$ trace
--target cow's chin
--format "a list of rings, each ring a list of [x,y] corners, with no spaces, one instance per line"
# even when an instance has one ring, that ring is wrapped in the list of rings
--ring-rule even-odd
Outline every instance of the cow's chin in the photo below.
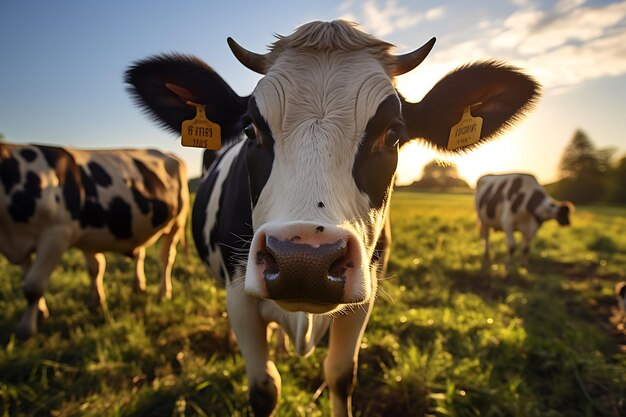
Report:
[[[340,305],[336,304],[317,303],[307,302],[294,301],[274,300],[277,305],[284,310],[291,312],[304,312],[314,314],[327,314],[332,313],[340,309]]]

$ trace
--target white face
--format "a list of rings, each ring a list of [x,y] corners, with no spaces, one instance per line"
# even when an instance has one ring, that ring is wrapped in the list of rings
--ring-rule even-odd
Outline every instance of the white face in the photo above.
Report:
[[[371,296],[374,284],[370,281],[369,264],[377,241],[383,226],[387,208],[387,198],[382,204],[372,201],[372,196],[357,185],[355,170],[362,168],[356,161],[360,145],[366,135],[366,127],[386,98],[398,103],[385,106],[394,109],[395,122],[399,116],[400,103],[390,78],[376,59],[367,53],[339,51],[325,54],[296,54],[288,50],[282,55],[256,87],[253,95],[258,113],[264,120],[253,120],[258,130],[271,130],[271,138],[257,132],[264,143],[273,142],[273,160],[270,173],[253,210],[253,226],[255,233],[250,254],[246,279],[246,290],[251,294],[264,298],[268,297],[267,288],[260,278],[267,269],[267,264],[255,262],[256,254],[261,251],[268,236],[276,236],[280,239],[290,240],[295,236],[298,243],[315,247],[341,239],[347,240],[349,248],[345,258],[352,266],[344,275],[345,281],[344,297],[337,304],[365,301]],[[394,157],[388,159],[393,166],[381,172],[393,172],[385,182],[383,193],[387,193],[393,180],[397,153],[394,148]],[[311,302],[297,302],[288,309],[321,310],[312,308]],[[385,133],[392,120],[380,123],[384,129],[376,135]],[[317,230],[320,226],[325,230],[321,233]]]

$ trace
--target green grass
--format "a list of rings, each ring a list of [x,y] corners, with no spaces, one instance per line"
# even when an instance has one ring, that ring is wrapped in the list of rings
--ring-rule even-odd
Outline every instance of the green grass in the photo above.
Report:
[[[393,250],[388,276],[382,282],[377,304],[363,341],[354,405],[357,417],[388,416],[626,416],[626,370],[625,337],[609,322],[615,305],[613,290],[615,283],[626,278],[626,209],[613,207],[578,208],[569,229],[548,221],[540,230],[531,252],[529,270],[507,275],[503,267],[506,251],[503,235],[493,235],[494,266],[488,274],[481,272],[482,252],[470,195],[450,195],[395,193],[392,203]],[[109,255],[105,283],[109,315],[88,311],[89,283],[80,252],[70,251],[52,276],[47,297],[51,315],[34,338],[22,344],[15,341],[14,328],[24,308],[20,270],[0,258],[0,416],[250,416],[244,365],[229,330],[224,291],[207,276],[192,247],[186,260],[180,253],[174,269],[174,296],[172,302],[157,302],[158,249],[150,248],[146,262],[148,294],[132,293],[132,263],[124,257]],[[322,344],[309,359],[289,355],[276,360],[283,382],[279,416],[328,416],[328,393],[313,397],[322,384],[321,365],[326,349]]]

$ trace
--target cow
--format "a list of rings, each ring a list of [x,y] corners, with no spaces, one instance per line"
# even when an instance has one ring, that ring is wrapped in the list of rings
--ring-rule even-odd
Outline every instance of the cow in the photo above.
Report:
[[[146,248],[162,236],[160,296],[171,298],[171,272],[179,239],[184,248],[184,232],[190,205],[185,163],[173,155],[154,150],[121,149],[117,150],[83,150],[42,145],[0,143],[0,251],[12,264],[21,265],[24,272],[23,290],[27,301],[27,307],[17,327],[17,336],[25,340],[37,332],[38,310],[44,319],[49,316],[44,297],[50,275],[65,251],[72,247],[80,249],[84,254],[92,285],[91,308],[104,304],[103,278],[106,264],[103,252],[116,252],[135,258],[135,290],[145,291],[144,258]]]
[[[520,267],[527,267],[528,255],[532,240],[543,223],[548,220],[555,219],[562,226],[571,225],[569,216],[575,207],[569,202],[555,202],[531,174],[512,173],[496,175],[492,174],[481,176],[477,182],[475,193],[475,207],[478,217],[481,238],[485,241],[485,249],[483,263],[484,269],[490,266],[489,239],[490,229],[504,232],[506,236],[508,249],[508,257],[507,268],[511,271],[513,267],[516,248],[514,231],[520,231],[523,237]]]
[[[194,118],[198,105],[204,106],[207,118],[220,125],[223,149],[216,154],[199,187],[192,211],[192,230],[196,247],[212,276],[226,284],[226,303],[231,325],[244,358],[251,407],[255,416],[274,416],[280,397],[281,378],[269,353],[266,329],[274,321],[285,331],[298,355],[308,355],[329,330],[328,353],[323,365],[334,417],[352,415],[351,399],[355,385],[360,342],[373,307],[378,279],[384,275],[390,242],[389,205],[400,146],[418,137],[438,149],[447,150],[451,127],[460,121],[465,108],[484,120],[479,140],[470,149],[493,137],[530,108],[540,92],[539,84],[516,68],[494,61],[466,65],[445,76],[419,103],[408,102],[395,90],[394,77],[411,71],[426,58],[436,39],[405,55],[392,55],[392,45],[361,31],[355,24],[339,21],[306,23],[289,36],[279,36],[266,55],[250,52],[228,37],[229,48],[243,65],[263,76],[249,96],[239,96],[213,69],[197,57],[180,54],[155,55],[132,63],[124,77],[134,101],[163,127],[180,134],[182,121]]]

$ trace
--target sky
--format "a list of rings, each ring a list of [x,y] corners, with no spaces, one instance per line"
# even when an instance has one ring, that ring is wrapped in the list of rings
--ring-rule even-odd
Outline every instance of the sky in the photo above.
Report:
[[[396,45],[396,53],[408,52],[420,46],[433,36],[438,38],[433,50],[421,66],[397,79],[398,90],[410,101],[418,101],[444,74],[467,62],[496,59],[519,66],[543,84],[543,96],[531,113],[500,138],[472,152],[446,159],[416,141],[401,149],[397,180],[403,184],[420,177],[423,166],[435,157],[458,164],[459,173],[473,185],[481,174],[497,172],[529,172],[545,183],[558,179],[557,166],[564,148],[578,128],[584,130],[598,148],[616,147],[620,156],[626,153],[626,138],[623,125],[626,114],[626,1],[557,0],[449,1],[350,0],[286,1],[181,1],[0,0],[0,131],[8,142],[52,144],[85,148],[157,148],[175,153],[186,160],[190,177],[199,176],[202,150],[182,147],[179,138],[160,129],[135,107],[124,87],[123,73],[132,62],[157,53],[178,52],[195,55],[208,62],[241,96],[250,94],[260,76],[243,67],[230,52],[225,39],[230,36],[247,49],[263,54],[276,34],[290,34],[297,26],[313,20],[347,19],[359,23],[361,29]]]

